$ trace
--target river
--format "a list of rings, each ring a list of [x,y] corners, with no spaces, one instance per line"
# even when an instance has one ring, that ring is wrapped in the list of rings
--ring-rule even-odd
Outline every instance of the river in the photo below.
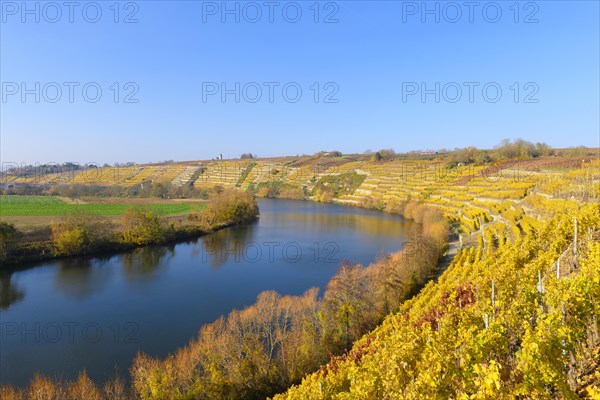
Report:
[[[41,263],[30,268],[0,275],[0,384],[26,385],[36,371],[55,378],[74,379],[83,368],[94,381],[101,382],[114,376],[116,370],[125,376],[137,351],[163,357],[188,343],[198,332],[202,324],[210,322],[234,309],[251,305],[262,290],[274,290],[282,294],[298,295],[312,287],[324,288],[344,259],[367,265],[384,253],[399,250],[407,239],[412,223],[397,216],[340,205],[323,204],[307,201],[259,200],[260,219],[253,224],[229,228],[189,241],[170,245],[141,248],[124,253],[102,257],[81,257]]]

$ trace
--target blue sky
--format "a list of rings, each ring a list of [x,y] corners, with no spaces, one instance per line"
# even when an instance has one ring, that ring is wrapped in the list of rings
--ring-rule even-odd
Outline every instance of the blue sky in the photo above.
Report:
[[[226,159],[248,151],[263,156],[310,154],[325,149],[352,153],[391,147],[398,151],[476,146],[489,149],[505,138],[522,138],[557,146],[600,146],[599,107],[599,6],[597,1],[475,2],[472,9],[463,2],[350,1],[332,2],[227,2],[227,9],[240,11],[238,15],[226,13],[222,2],[180,1],[76,2],[71,10],[61,2],[26,2],[1,1],[1,160],[5,162],[108,162],[210,159],[221,152]],[[95,103],[97,87],[103,92]],[[221,97],[223,87],[232,92]]]

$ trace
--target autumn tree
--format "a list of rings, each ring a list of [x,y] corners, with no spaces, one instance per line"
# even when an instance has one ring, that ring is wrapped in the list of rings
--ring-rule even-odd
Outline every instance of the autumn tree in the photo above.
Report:
[[[127,210],[121,218],[121,231],[122,237],[125,242],[132,243],[138,245],[145,245],[159,242],[163,239],[165,234],[161,219],[159,215],[153,211],[149,209],[141,207],[134,207]]]
[[[330,280],[325,291],[322,310],[325,323],[326,335],[324,339],[326,347],[335,354],[349,348],[350,344],[359,337],[374,324],[372,300],[369,296],[369,288],[367,282],[364,278],[364,273],[362,265],[343,262],[335,276]]]
[[[64,255],[74,255],[86,252],[94,242],[100,240],[102,233],[103,221],[98,217],[88,213],[78,210],[62,217],[51,224],[52,237],[57,254]]]
[[[206,207],[199,214],[194,214],[191,218],[197,221],[204,230],[211,230],[223,226],[253,221],[257,217],[259,212],[255,197],[252,193],[234,189],[228,189],[221,192],[214,192],[210,194]]]
[[[85,370],[80,373],[76,381],[68,387],[66,399],[69,400],[78,400],[82,399],[91,400],[104,400],[101,392],[95,384],[91,380],[87,375]]]

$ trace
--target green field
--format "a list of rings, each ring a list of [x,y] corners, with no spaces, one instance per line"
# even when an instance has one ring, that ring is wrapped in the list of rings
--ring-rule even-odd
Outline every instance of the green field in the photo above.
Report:
[[[0,198],[0,216],[59,216],[78,211],[94,215],[115,216],[121,215],[129,208],[135,206],[135,204],[120,203],[116,204],[70,204],[65,202],[58,198],[47,196],[23,196],[13,195],[9,196],[3,195]],[[147,204],[146,207],[162,215],[173,215],[182,214],[201,209],[204,205],[196,204],[192,205],[183,203],[171,203],[169,204]]]

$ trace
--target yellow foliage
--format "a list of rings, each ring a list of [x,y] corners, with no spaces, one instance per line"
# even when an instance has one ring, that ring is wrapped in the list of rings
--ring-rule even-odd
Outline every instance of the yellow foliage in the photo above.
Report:
[[[160,216],[151,210],[143,208],[130,208],[125,212],[121,218],[121,230],[124,241],[138,245],[142,245],[160,242],[164,236],[164,232]]]

